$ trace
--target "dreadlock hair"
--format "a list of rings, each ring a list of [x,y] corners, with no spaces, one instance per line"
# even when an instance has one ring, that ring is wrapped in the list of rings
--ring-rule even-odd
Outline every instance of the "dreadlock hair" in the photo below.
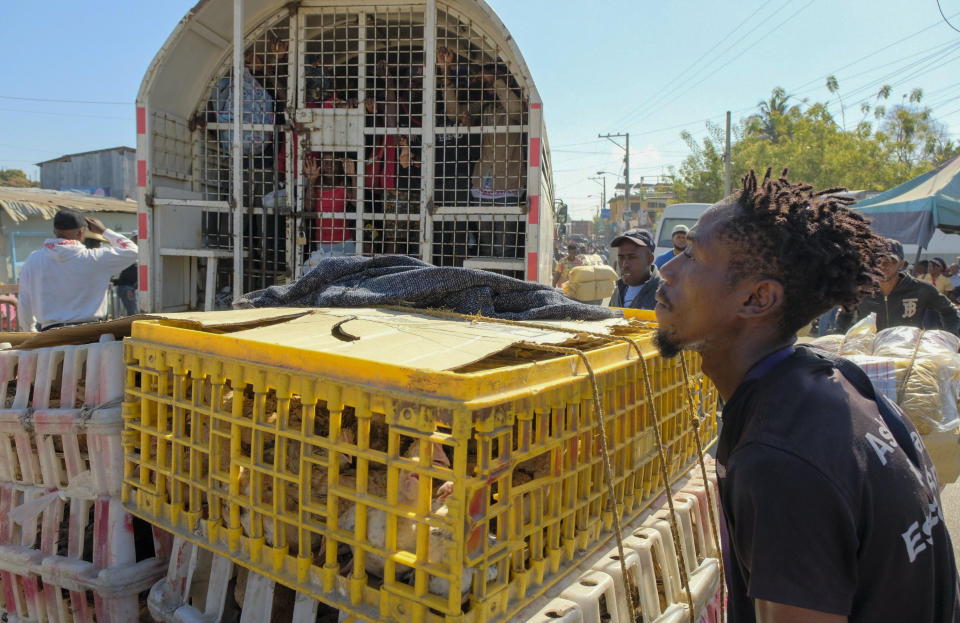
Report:
[[[742,178],[742,188],[729,198],[739,206],[720,232],[720,238],[730,243],[729,280],[733,283],[747,276],[759,276],[776,280],[783,285],[784,297],[780,322],[783,338],[791,335],[818,316],[836,305],[852,310],[864,296],[876,291],[881,275],[877,259],[887,251],[885,239],[872,231],[867,220],[860,214],[846,208],[854,199],[835,195],[845,189],[836,188],[815,192],[810,184],[792,184],[786,179],[787,169],[775,180],[769,167],[761,183],[753,169]]]

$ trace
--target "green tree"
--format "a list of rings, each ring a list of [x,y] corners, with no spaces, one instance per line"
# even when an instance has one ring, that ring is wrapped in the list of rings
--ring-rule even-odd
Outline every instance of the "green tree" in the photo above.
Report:
[[[723,187],[723,150],[724,140],[723,131],[718,125],[707,122],[707,135],[699,144],[688,131],[680,133],[691,152],[681,165],[679,171],[674,177],[674,189],[683,201],[696,202],[714,202],[721,196]]]
[[[861,106],[864,118],[855,128],[847,130],[837,124],[825,103],[787,105],[788,95],[777,87],[769,98],[758,105],[759,113],[747,117],[734,130],[731,140],[731,178],[734,183],[752,167],[761,172],[768,166],[788,168],[792,179],[805,181],[821,189],[839,187],[852,189],[885,190],[936,166],[960,152],[960,147],[948,139],[945,127],[934,119],[930,110],[920,106],[922,91],[916,89],[903,97],[907,103],[887,109],[883,104],[893,90],[886,86],[878,93],[876,106]],[[709,123],[707,136],[697,143],[687,131],[681,134],[691,151],[677,171],[674,189],[682,200],[713,202],[721,199],[723,184],[723,136],[720,127]],[[839,94],[839,85],[832,81],[832,92]],[[873,122],[868,119],[871,109],[874,114]]]
[[[846,129],[845,114],[845,108],[842,97],[839,92],[839,84],[835,75],[829,75],[826,80],[826,87],[831,94],[836,94],[840,103],[841,109],[841,118],[844,130]]]
[[[746,135],[766,139],[775,144],[790,136],[792,124],[800,109],[796,106],[788,107],[788,102],[792,96],[786,94],[784,89],[778,87],[773,90],[770,98],[758,103],[759,113],[748,117],[745,121]]]
[[[23,170],[17,169],[0,169],[0,186],[25,187],[39,187],[40,183],[30,181]]]

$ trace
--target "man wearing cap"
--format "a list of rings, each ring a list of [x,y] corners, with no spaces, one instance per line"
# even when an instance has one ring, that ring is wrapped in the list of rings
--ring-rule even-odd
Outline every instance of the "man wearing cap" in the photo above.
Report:
[[[41,331],[58,327],[100,320],[104,319],[107,309],[107,292],[111,276],[135,262],[138,255],[137,245],[125,237],[105,227],[101,221],[64,208],[54,216],[54,238],[46,239],[42,248],[29,254],[20,272],[18,317],[21,328],[26,331]],[[83,243],[87,231],[102,235],[111,246],[93,249],[87,248]]]
[[[653,250],[655,246],[652,235],[645,229],[633,228],[614,238],[610,246],[618,248],[617,261],[621,277],[617,282],[616,287],[610,299],[609,306],[652,310],[656,305],[655,295],[661,281],[658,269],[654,264]]]
[[[570,269],[583,265],[582,254],[577,243],[571,241],[567,246],[568,254],[555,263],[553,281],[553,287],[559,287],[568,280]]]
[[[881,258],[879,267],[882,274],[879,292],[864,298],[856,309],[849,312],[841,310],[837,318],[837,328],[844,333],[852,324],[855,319],[862,318],[872,312],[877,314],[877,330],[882,330],[892,326],[911,326],[923,328],[924,315],[928,310],[939,315],[943,329],[960,336],[960,313],[952,303],[930,283],[914,278],[904,271],[905,266],[903,248],[900,242],[888,238],[887,243],[889,252]]]
[[[655,259],[655,266],[659,269],[674,257],[683,252],[686,247],[686,239],[689,229],[686,225],[678,224],[672,229],[671,240],[674,248],[662,254]]]

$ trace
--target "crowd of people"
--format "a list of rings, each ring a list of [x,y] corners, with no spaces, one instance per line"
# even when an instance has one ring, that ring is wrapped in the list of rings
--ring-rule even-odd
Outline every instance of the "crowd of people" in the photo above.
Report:
[[[938,257],[918,262],[908,272],[902,244],[892,239],[886,241],[887,250],[877,262],[881,275],[878,291],[866,296],[855,309],[846,310],[837,308],[819,318],[819,333],[844,332],[850,328],[854,322],[870,313],[876,313],[877,330],[882,330],[891,326],[911,326],[928,329],[942,329],[960,336],[960,308],[956,305],[960,291],[953,281],[957,275],[956,264],[948,268],[943,259]],[[835,322],[831,323],[831,317],[835,313]]]
[[[929,329],[944,329],[960,336],[960,255],[954,264],[948,265],[941,256],[919,261],[910,267],[905,259],[902,244],[891,239],[886,242],[888,251],[877,259],[877,267],[882,274],[877,292],[865,296],[858,306],[846,310],[836,306],[821,315],[813,325],[819,335],[846,331],[858,320],[870,313],[877,314],[877,330],[893,326],[912,326]],[[656,246],[650,232],[641,228],[631,229],[613,238],[608,246],[617,249],[616,265],[620,275],[613,294],[608,301],[608,306],[653,310],[656,303],[648,293],[655,290],[661,280],[659,271],[670,261],[685,252],[689,228],[683,224],[673,227],[671,238],[674,247],[656,257],[652,255]],[[586,253],[600,253],[600,245],[569,240],[566,255],[555,254],[553,287],[563,287],[572,268],[583,265]]]
[[[654,295],[661,282],[659,272],[660,268],[673,258],[682,253],[686,246],[687,227],[681,224],[673,228],[672,235],[673,248],[657,257],[653,257],[656,246],[653,235],[644,228],[632,228],[614,237],[608,246],[616,252],[616,265],[619,275],[607,304],[612,307],[653,310],[656,304]],[[583,264],[586,253],[600,257],[604,263],[609,263],[609,254],[604,246],[593,243],[582,244],[572,240],[567,245],[567,254],[555,256],[553,279],[553,287],[562,287],[569,277],[570,270]]]

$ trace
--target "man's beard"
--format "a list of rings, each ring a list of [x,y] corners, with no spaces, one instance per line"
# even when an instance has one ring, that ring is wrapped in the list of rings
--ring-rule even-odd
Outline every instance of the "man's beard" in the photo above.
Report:
[[[672,358],[678,355],[682,351],[682,346],[676,341],[662,328],[658,328],[654,338],[654,342],[662,356],[666,358]]]

